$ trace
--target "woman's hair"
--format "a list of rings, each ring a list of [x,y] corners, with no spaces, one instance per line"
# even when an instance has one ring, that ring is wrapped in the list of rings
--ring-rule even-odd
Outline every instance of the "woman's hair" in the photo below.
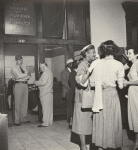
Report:
[[[135,55],[138,54],[138,47],[134,46],[127,46],[126,49],[127,51],[131,49],[132,49]]]
[[[111,40],[107,40],[109,41],[106,41],[102,43],[101,44],[99,47],[100,54],[98,55],[103,56],[104,59],[105,56],[114,55],[119,51],[119,47]]]
[[[77,60],[74,60],[72,64],[72,69],[77,69],[78,68],[78,64]]]
[[[83,49],[85,50],[82,50],[81,54],[83,58],[86,58],[86,52],[87,52],[92,49],[95,49],[94,45],[90,44],[91,45],[86,46],[86,48],[84,47]]]

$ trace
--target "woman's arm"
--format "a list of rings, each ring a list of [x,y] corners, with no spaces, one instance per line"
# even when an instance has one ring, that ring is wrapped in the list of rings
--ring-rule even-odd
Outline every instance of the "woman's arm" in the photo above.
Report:
[[[138,84],[138,80],[134,81],[129,81],[125,80],[124,83],[125,86],[129,85],[133,85],[137,86]]]
[[[88,70],[82,77],[81,82],[80,80],[81,84],[84,84],[87,80],[88,79],[90,74]]]

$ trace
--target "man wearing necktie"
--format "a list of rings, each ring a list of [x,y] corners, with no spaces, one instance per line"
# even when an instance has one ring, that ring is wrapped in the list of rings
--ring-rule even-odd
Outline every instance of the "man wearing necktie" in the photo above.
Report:
[[[29,79],[31,75],[31,74],[27,72],[26,68],[25,68],[22,66],[23,62],[22,56],[20,55],[16,55],[15,58],[16,62],[16,66],[11,69],[11,73],[14,80],[15,78],[14,90],[13,88],[14,98],[15,105],[14,107],[15,111],[14,109],[14,124],[18,126],[22,125],[19,123],[25,123],[30,122],[26,120],[28,105],[28,87],[27,82]]]

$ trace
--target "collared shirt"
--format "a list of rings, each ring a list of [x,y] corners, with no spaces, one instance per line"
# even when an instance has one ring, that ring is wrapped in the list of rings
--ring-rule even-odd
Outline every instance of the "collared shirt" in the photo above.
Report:
[[[12,78],[16,80],[14,81],[26,81],[31,77],[27,75],[27,71],[25,67],[21,66],[22,68],[25,72],[26,73],[22,73],[20,68],[21,67],[17,65],[11,69]]]
[[[69,71],[70,73],[71,71],[71,69],[67,67],[67,68]]]
[[[52,93],[53,91],[53,72],[52,74],[51,70],[49,70],[48,68],[46,69],[45,70],[38,81],[35,81],[36,86],[38,86],[40,91],[40,97],[41,97],[47,94],[48,93]]]

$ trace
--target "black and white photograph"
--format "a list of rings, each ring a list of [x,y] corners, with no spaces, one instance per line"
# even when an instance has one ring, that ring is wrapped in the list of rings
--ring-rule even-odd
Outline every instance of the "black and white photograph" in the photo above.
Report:
[[[0,150],[138,150],[138,0],[0,0]]]

